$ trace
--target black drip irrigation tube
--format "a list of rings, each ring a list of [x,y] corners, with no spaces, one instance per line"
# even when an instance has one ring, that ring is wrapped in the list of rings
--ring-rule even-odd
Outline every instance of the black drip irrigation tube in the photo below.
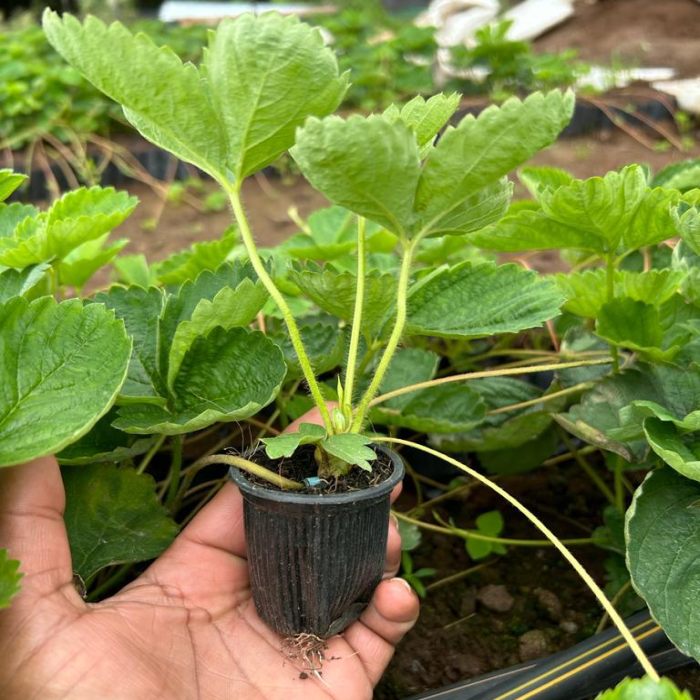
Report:
[[[412,696],[406,700],[585,700],[603,690],[613,686],[625,677],[641,677],[643,671],[627,644],[615,628],[610,628],[568,649],[536,661],[525,663],[421,694]],[[627,619],[626,623],[657,671],[661,674],[682,666],[695,663],[693,659],[684,655],[674,647],[658,624],[652,619],[646,610]]]

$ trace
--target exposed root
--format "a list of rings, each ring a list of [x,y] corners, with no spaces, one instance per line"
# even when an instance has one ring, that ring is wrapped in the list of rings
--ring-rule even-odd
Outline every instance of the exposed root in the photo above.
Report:
[[[304,678],[312,675],[321,680],[321,673],[325,659],[324,651],[327,649],[327,641],[313,634],[307,633],[300,633],[298,635],[287,637],[282,640],[282,650],[289,660],[301,665],[302,669],[300,677]]]

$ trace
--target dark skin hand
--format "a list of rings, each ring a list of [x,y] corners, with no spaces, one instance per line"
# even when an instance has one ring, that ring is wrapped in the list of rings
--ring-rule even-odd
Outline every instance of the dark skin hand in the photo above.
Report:
[[[405,582],[394,578],[400,561],[400,540],[394,523],[390,526],[385,578],[362,616],[341,635],[329,639],[321,678],[300,679],[301,666],[283,654],[280,637],[260,621],[253,604],[249,587],[240,493],[228,482],[179,535],[175,542],[135,581],[110,598],[93,605],[82,600],[74,587],[70,552],[62,515],[66,499],[56,459],[45,457],[20,466],[0,470],[0,545],[21,562],[22,590],[0,615],[0,697],[6,700],[96,700],[106,698],[113,700],[273,700],[360,700],[372,698],[372,690],[392,657],[395,645],[414,624],[418,614],[418,600]],[[306,415],[304,421],[316,421],[318,416]]]

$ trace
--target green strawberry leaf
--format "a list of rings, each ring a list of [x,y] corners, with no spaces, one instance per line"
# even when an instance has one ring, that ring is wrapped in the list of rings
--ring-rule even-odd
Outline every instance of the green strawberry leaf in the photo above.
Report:
[[[356,275],[351,272],[340,272],[330,265],[321,268],[310,265],[298,270],[292,270],[290,277],[303,293],[321,309],[347,322],[352,322],[356,291]],[[396,281],[392,274],[369,271],[365,277],[364,308],[362,322],[362,330],[366,337],[374,336],[379,332],[389,313],[395,305]]]
[[[274,399],[285,377],[286,369],[281,351],[262,333],[241,328],[226,329],[217,326],[207,335],[196,338],[183,358],[173,384],[173,393],[165,406],[145,403],[119,406],[119,417],[112,423],[117,429],[136,434],[181,434],[204,428],[214,423],[242,420],[255,414]]]
[[[60,463],[67,465],[81,465],[108,462],[120,462],[146,453],[153,445],[156,439],[155,435],[143,437],[127,434],[113,427],[112,423],[117,416],[117,409],[113,408],[98,421],[88,433],[75,442],[63,449],[57,456]]]
[[[626,515],[625,535],[627,546],[627,564],[634,587],[646,602],[654,619],[661,625],[669,638],[680,651],[695,658],[700,658],[700,640],[696,612],[700,577],[697,565],[697,554],[700,543],[700,483],[685,478],[671,469],[663,468],[650,473],[635,493],[633,502]]]
[[[299,328],[303,344],[316,375],[320,375],[341,365],[346,348],[345,335],[339,328],[336,322],[316,321],[312,317],[308,319],[300,319]],[[288,371],[287,379],[299,379],[303,377],[303,373],[298,358],[286,329],[279,328],[277,332],[268,330],[268,336],[283,352]]]
[[[355,465],[366,471],[371,471],[372,467],[372,463],[376,460],[376,455],[370,446],[371,440],[365,436],[354,433],[340,433],[342,434],[331,435],[319,443],[320,447],[328,453],[351,465]]]
[[[28,179],[27,175],[16,173],[9,169],[0,169],[0,203],[6,199],[23,183]]]
[[[159,284],[166,285],[181,284],[194,279],[205,270],[214,271],[224,264],[237,243],[237,238],[232,229],[228,229],[219,239],[194,243],[190,248],[174,254],[162,261],[153,264],[153,275]],[[150,279],[146,284],[141,286],[148,286]]]
[[[537,398],[543,393],[540,389],[524,381],[507,377],[494,377],[469,381],[469,387],[480,395],[485,405],[487,415],[484,421],[474,430],[453,434],[430,434],[431,443],[441,450],[456,452],[477,451],[481,452],[519,448],[526,443],[540,437],[552,424],[552,410],[556,410],[551,402],[512,411],[489,415],[490,411]]]
[[[427,100],[422,96],[418,95],[401,107],[392,105],[384,111],[383,115],[389,122],[401,121],[415,133],[421,157],[425,157],[429,151],[436,136],[454,114],[459,105],[460,97],[458,93],[445,94],[440,92]]]
[[[509,99],[499,107],[493,106],[485,110],[475,119],[471,114],[464,118],[457,127],[446,130],[435,148],[430,151],[421,174],[416,195],[416,210],[422,230],[432,231],[440,227],[440,221],[459,208],[467,197],[498,180],[543,148],[551,144],[571,117],[574,103],[574,94],[553,91],[547,94],[535,93],[522,102],[516,98]]]
[[[96,18],[89,15],[83,23],[66,13],[62,17],[47,9],[43,16],[44,31],[53,47],[96,88],[122,105],[127,120],[148,140],[223,181],[230,151],[225,131],[212,103],[209,84],[193,64],[184,64],[168,46],[159,48],[144,34],[132,35],[122,24],[115,22],[108,26]]]
[[[214,327],[229,328],[248,325],[256,316],[267,300],[268,294],[261,282],[254,282],[245,277],[235,288],[227,287],[220,289],[212,299],[203,298],[198,302],[189,319],[181,321],[177,326],[171,341],[168,359],[168,373],[167,378],[168,388],[173,392],[173,385],[183,359],[195,340],[199,337],[207,335]]]
[[[371,414],[372,421],[386,425],[400,426],[421,432],[442,433],[457,433],[470,430],[481,424],[486,416],[486,408],[481,396],[467,385],[445,384],[408,394],[411,398],[400,410],[380,405]]]
[[[78,289],[82,289],[94,274],[101,268],[111,262],[128,243],[128,239],[121,239],[105,247],[108,234],[102,237],[85,243],[72,250],[57,264],[59,284],[63,285],[72,286]]]
[[[475,264],[465,262],[450,268],[442,268],[422,280],[409,291],[407,333],[414,335],[433,335],[441,337],[483,337],[498,333],[516,332],[537,326],[558,315],[563,298],[554,283],[514,264],[496,265],[491,263]]]
[[[20,269],[29,265],[63,259],[72,251],[85,243],[102,237],[124,221],[130,215],[137,203],[136,198],[110,188],[91,187],[70,191],[55,202],[48,211],[33,217],[28,215],[17,224],[11,236],[0,237],[0,264]]]
[[[655,306],[660,306],[671,298],[679,289],[686,275],[682,270],[665,269],[636,272],[624,270],[616,270],[614,277],[614,296],[627,298]],[[608,300],[606,272],[602,267],[596,269],[557,275],[556,280],[567,300],[563,308],[571,313],[588,318],[596,318]]]
[[[316,424],[302,423],[299,427],[298,431],[294,433],[287,433],[269,438],[262,438],[261,442],[265,443],[267,456],[271,459],[278,459],[284,457],[291,457],[299,446],[307,444],[312,444],[320,442],[326,435],[326,431],[323,427]]]
[[[339,76],[336,58],[331,50],[325,47],[320,32],[294,18],[272,13],[256,16],[247,12],[235,20],[224,20],[211,35],[203,64],[213,103],[228,137],[229,167],[238,181],[270,164],[294,143],[295,132],[309,116],[324,116],[333,112],[340,103],[348,85],[347,76]]]
[[[633,679],[627,678],[620,682],[614,689],[607,690],[597,695],[596,700],[692,700],[691,694],[687,691],[680,691],[669,678],[662,678],[658,681],[646,677],[641,679]]]
[[[645,419],[643,423],[644,433],[651,448],[663,461],[685,477],[700,482],[700,436],[696,433],[685,433],[671,423],[655,418],[650,417]]]
[[[5,608],[9,606],[13,597],[18,593],[21,587],[20,584],[23,575],[19,570],[20,562],[15,560],[9,559],[7,549],[0,549],[0,609]]]
[[[596,334],[613,345],[631,349],[654,361],[661,362],[672,360],[693,335],[692,329],[686,326],[687,322],[698,317],[698,310],[684,303],[680,297],[674,297],[660,308],[644,302],[622,297],[604,304],[599,311],[596,327]]]
[[[150,402],[161,404],[165,402],[165,382],[158,369],[159,319],[162,314],[165,303],[164,293],[159,289],[154,288],[130,287],[126,288],[115,286],[106,291],[95,295],[94,300],[113,310],[117,317],[123,320],[128,334],[133,339],[133,351],[129,365],[127,378],[120,392],[118,403]]]
[[[167,548],[179,530],[157,498],[154,479],[150,475],[140,474],[130,468],[101,465],[62,467],[62,475],[66,492],[66,506],[64,516],[71,552],[73,570],[87,583],[100,570],[109,565],[138,562],[154,558]]]
[[[541,166],[525,166],[518,171],[518,177],[531,193],[533,197],[537,198],[539,192],[544,189],[556,189],[561,186],[570,184],[574,179],[572,175],[565,170],[553,167]]]
[[[415,135],[401,120],[393,123],[378,115],[365,116],[353,115],[346,120],[333,116],[322,120],[311,118],[297,133],[296,145],[289,151],[311,184],[331,201],[383,226],[398,235],[408,236],[414,220],[413,202],[420,171],[420,159]]]
[[[24,296],[36,288],[44,278],[49,267],[46,263],[33,266],[29,266],[20,271],[9,269],[0,272],[0,304],[1,304],[16,296]]]
[[[0,467],[18,464],[39,456],[56,452],[83,436],[112,405],[126,376],[131,347],[123,325],[103,305],[91,304],[84,307],[79,300],[69,300],[58,304],[48,296],[29,302],[18,296],[1,307],[0,322]]]

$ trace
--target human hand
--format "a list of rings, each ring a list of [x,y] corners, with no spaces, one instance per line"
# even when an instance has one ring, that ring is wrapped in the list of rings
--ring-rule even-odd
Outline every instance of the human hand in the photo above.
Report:
[[[112,597],[97,604],[85,603],[74,588],[70,553],[63,517],[65,497],[58,464],[51,456],[0,471],[0,545],[21,562],[22,589],[9,608],[0,611],[0,697],[10,700],[94,700],[99,699],[122,700],[252,700],[293,699],[359,700],[372,697],[372,691],[392,656],[394,646],[415,623],[418,611],[417,598],[401,579],[384,580],[378,587],[368,608],[342,635],[329,638],[322,678],[300,679],[300,671],[281,649],[281,639],[258,618],[250,593],[243,527],[242,501],[238,490],[229,482],[180,534],[173,544],[140,577]],[[400,559],[400,540],[394,524],[390,526],[386,571],[388,578],[397,572]],[[316,422],[317,416],[308,414],[303,421]]]

